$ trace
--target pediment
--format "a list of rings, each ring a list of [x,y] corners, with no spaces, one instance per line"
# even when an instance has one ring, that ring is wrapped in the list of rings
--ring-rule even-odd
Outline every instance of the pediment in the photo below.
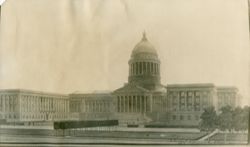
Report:
[[[127,84],[120,88],[115,90],[113,93],[141,93],[150,92],[150,91],[138,85],[134,84],[130,83],[132,84]]]

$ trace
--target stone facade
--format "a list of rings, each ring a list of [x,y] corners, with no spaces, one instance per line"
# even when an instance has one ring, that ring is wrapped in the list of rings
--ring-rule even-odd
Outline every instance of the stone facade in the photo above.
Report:
[[[69,100],[67,96],[67,95],[40,92],[28,90],[1,90],[0,93],[0,118],[5,119],[9,122],[35,122],[65,120],[69,119],[68,118],[69,106]]]
[[[223,107],[228,105],[233,107],[234,108],[239,105],[240,100],[240,96],[238,92],[238,89],[235,87],[217,87],[217,91],[218,103],[218,107],[219,109]]]
[[[115,102],[113,96],[112,97],[111,93],[92,93],[86,94],[78,93],[74,93],[69,95],[70,103],[70,112],[71,116],[70,119],[73,120],[105,120],[116,119],[114,118],[115,110]]]
[[[167,88],[168,93],[167,96],[167,101],[168,105],[167,109],[168,115],[168,120],[169,125],[178,125],[182,126],[187,125],[194,126],[198,125],[201,113],[203,112],[204,108],[214,106],[216,110],[217,108],[217,102],[216,87],[212,84],[179,84],[177,85],[168,85]]]

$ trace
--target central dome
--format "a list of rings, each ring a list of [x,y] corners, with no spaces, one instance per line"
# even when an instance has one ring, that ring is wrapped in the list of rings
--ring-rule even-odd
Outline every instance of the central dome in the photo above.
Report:
[[[137,44],[133,50],[132,55],[133,56],[138,55],[136,54],[147,53],[152,54],[157,56],[157,53],[154,47],[148,40],[146,37],[145,31],[143,34],[142,40]]]
[[[148,40],[146,37],[145,31],[141,40],[135,47],[132,52],[131,57],[128,63],[129,65],[129,73],[128,82],[131,83],[135,83],[140,86],[146,89],[150,90],[154,90],[159,89],[160,81],[160,61],[158,57],[157,52],[153,46]]]

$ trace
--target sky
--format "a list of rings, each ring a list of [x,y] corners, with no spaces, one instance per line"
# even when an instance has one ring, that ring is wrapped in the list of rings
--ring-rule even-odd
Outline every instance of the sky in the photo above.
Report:
[[[136,0],[63,0],[7,0],[2,6],[2,13],[0,29],[0,89],[18,88],[61,93],[71,93],[77,91],[87,92],[99,90],[114,90],[121,87],[127,82],[128,72],[128,61],[135,45],[141,40],[142,32],[146,30],[147,38],[156,49],[161,61],[161,84],[212,83],[218,86],[237,86],[243,98],[242,104],[249,103],[249,89],[250,85],[249,72],[249,40],[248,19],[247,0],[211,0],[207,1],[195,0]]]
[[[2,5],[5,1],[6,0],[0,0],[0,5]]]

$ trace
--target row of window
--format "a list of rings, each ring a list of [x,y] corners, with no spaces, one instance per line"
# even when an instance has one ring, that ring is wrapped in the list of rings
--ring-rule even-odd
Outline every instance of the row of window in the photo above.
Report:
[[[18,115],[14,114],[0,114],[0,119],[17,119],[18,117]]]
[[[172,100],[173,105],[175,103],[179,103],[183,104],[187,103],[190,104],[194,103],[198,104],[202,102],[203,104],[207,104],[207,103],[211,102],[211,99],[206,98],[202,98],[202,100],[200,97],[190,98],[186,97],[188,98],[179,98],[173,97]]]
[[[172,120],[199,120],[200,118],[200,116],[198,115],[172,115]]]
[[[17,107],[16,107],[18,103],[17,100],[17,96],[6,95],[2,95],[0,98],[0,111],[4,111],[13,112],[17,111]]]
[[[71,101],[70,104],[70,112],[110,112],[111,104],[109,101],[104,101],[103,103],[94,101],[90,102],[89,100],[89,102],[81,103],[78,101]]]
[[[21,119],[40,119],[45,120],[60,119],[65,118],[68,116],[64,114],[55,114],[51,115],[47,114],[24,114],[20,116],[23,118]]]
[[[65,100],[51,100],[53,99],[46,101],[42,100],[42,101],[37,100],[39,99],[31,99],[31,101],[28,101],[28,99],[23,99],[23,101],[21,101],[21,105],[22,109],[24,112],[39,111],[54,111],[67,112],[68,108],[67,110],[67,101]]]
[[[208,91],[174,91],[176,92],[170,91],[168,94],[169,97],[198,97],[202,96],[202,97],[206,96],[205,97],[209,96],[210,92]]]

